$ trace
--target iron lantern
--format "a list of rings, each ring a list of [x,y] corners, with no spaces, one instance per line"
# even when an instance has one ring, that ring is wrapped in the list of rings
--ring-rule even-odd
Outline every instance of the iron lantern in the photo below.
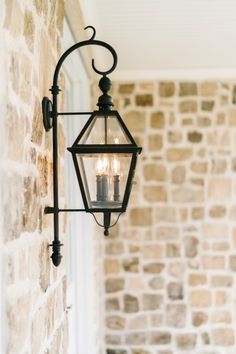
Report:
[[[60,212],[79,212],[84,211],[92,214],[97,222],[95,213],[103,213],[103,224],[98,224],[104,227],[104,234],[109,236],[109,228],[115,224],[111,225],[111,213],[118,213],[117,222],[121,213],[125,212],[127,207],[132,186],[132,180],[134,175],[137,157],[141,152],[142,148],[138,146],[118,112],[112,109],[113,107],[112,97],[107,94],[111,87],[111,82],[107,75],[113,71],[117,64],[117,55],[113,48],[105,42],[94,40],[96,32],[92,26],[87,26],[93,30],[93,37],[89,40],[77,43],[66,51],[59,60],[54,73],[53,85],[51,89],[53,98],[52,102],[46,97],[43,98],[42,106],[43,110],[43,120],[46,131],[53,129],[53,191],[54,207],[45,207],[45,213],[52,213],[54,216],[54,240],[52,244],[53,249],[52,260],[55,266],[60,265],[61,257],[60,248],[62,245],[59,239],[59,225],[58,218]],[[113,56],[114,62],[110,70],[103,72],[97,70],[92,59],[92,66],[95,72],[103,76],[98,83],[102,93],[98,100],[98,110],[91,112],[57,112],[57,96],[60,90],[57,84],[59,72],[62,64],[66,57],[74,50],[85,45],[99,45],[108,49]],[[90,116],[72,146],[66,149],[72,154],[73,160],[84,206],[84,209],[60,209],[58,203],[58,174],[57,151],[58,147],[57,130],[57,119],[59,115],[76,115],[88,113]]]

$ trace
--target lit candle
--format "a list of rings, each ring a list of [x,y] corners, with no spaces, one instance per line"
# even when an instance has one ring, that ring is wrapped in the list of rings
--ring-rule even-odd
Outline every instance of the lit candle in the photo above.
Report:
[[[97,166],[96,165],[98,174],[96,175],[97,195],[97,201],[107,201],[108,199],[108,169],[109,165],[108,160],[105,156],[103,157],[98,159]]]
[[[120,199],[119,189],[120,173],[119,175],[120,169],[120,164],[119,160],[115,157],[114,156],[112,163],[113,180],[114,186],[114,192],[113,197],[114,201],[119,201]]]

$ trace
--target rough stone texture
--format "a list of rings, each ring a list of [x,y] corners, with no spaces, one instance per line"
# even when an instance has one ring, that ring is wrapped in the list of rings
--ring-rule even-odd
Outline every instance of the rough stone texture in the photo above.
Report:
[[[152,113],[151,118],[151,127],[155,129],[160,129],[164,128],[165,124],[165,120],[164,113],[161,111],[156,112]]]
[[[197,95],[197,84],[194,82],[181,82],[180,85],[180,91],[179,95],[182,96],[192,96]]]
[[[139,308],[139,306],[138,299],[135,297],[127,294],[127,295],[124,296],[124,312],[129,313],[138,312]]]
[[[234,150],[234,128],[236,124],[235,91],[236,83],[208,81],[196,82],[153,81],[149,83],[134,83],[132,91],[126,93],[130,100],[129,104],[120,114],[125,117],[131,112],[139,112],[142,117],[140,121],[130,118],[129,129],[135,132],[143,149],[136,171],[136,181],[130,203],[130,210],[125,216],[116,242],[123,245],[118,247],[119,251],[106,256],[118,261],[122,266],[118,276],[125,279],[124,289],[114,297],[106,299],[109,315],[127,318],[124,329],[116,331],[128,341],[127,354],[179,354],[184,352],[194,354],[217,354],[232,352],[235,341],[234,295],[236,264],[236,229],[235,225],[236,215],[234,196],[236,181],[236,160]],[[106,332],[110,337],[114,335],[108,327]],[[130,330],[143,332],[131,335]],[[116,344],[118,350],[123,350],[122,345]],[[119,100],[119,85],[118,93],[115,98]],[[138,106],[136,98],[140,96]]]
[[[121,291],[124,287],[124,279],[118,278],[119,279],[116,278],[112,279],[107,279],[105,286],[106,287],[106,291],[107,293],[111,293]]]
[[[186,333],[184,334],[180,334],[176,336],[177,347],[180,349],[185,350],[189,350],[194,348],[196,344],[196,334],[192,334]]]
[[[159,85],[159,93],[160,97],[167,98],[174,96],[175,90],[175,83],[173,82],[160,82]]]
[[[168,326],[177,328],[181,328],[185,327],[186,323],[186,319],[187,311],[186,305],[182,304],[168,304],[166,308],[166,322]]]
[[[10,0],[1,2],[0,24],[1,28],[1,50],[3,60],[0,61],[0,71],[3,82],[0,97],[2,117],[1,128],[4,132],[4,141],[1,147],[1,160],[3,168],[0,172],[1,186],[1,214],[4,220],[0,232],[4,237],[2,247],[5,256],[1,261],[4,272],[4,282],[1,290],[4,294],[3,319],[4,335],[5,353],[10,354],[22,353],[29,354],[33,353],[68,354],[68,328],[65,299],[66,295],[65,264],[63,259],[60,269],[56,270],[51,264],[49,243],[52,241],[53,233],[52,216],[45,216],[43,212],[45,206],[52,202],[52,167],[51,133],[47,137],[42,123],[41,100],[44,95],[50,96],[49,89],[51,85],[55,63],[60,56],[60,51],[64,18],[64,1],[30,1]],[[59,150],[58,163],[63,166],[64,151]],[[60,236],[64,244],[64,226],[62,221]],[[64,201],[63,191],[60,189],[60,201]]]
[[[236,107],[235,82],[221,82],[207,81],[197,82],[177,81],[146,82],[126,83],[133,86],[124,93],[119,92],[120,84],[114,84],[114,97],[122,108],[120,113],[143,147],[143,151],[136,168],[136,183],[133,188],[128,211],[123,217],[116,239],[107,240],[105,260],[106,268],[105,280],[124,280],[123,288],[115,293],[106,293],[106,317],[119,318],[124,319],[124,329],[112,329],[106,326],[107,347],[113,350],[126,350],[128,354],[220,354],[225,353],[234,354],[235,338],[235,303],[236,241],[235,175],[236,171],[235,145]],[[138,104],[135,99],[140,96]],[[17,73],[17,62],[14,67]],[[129,104],[125,101],[129,97]]]

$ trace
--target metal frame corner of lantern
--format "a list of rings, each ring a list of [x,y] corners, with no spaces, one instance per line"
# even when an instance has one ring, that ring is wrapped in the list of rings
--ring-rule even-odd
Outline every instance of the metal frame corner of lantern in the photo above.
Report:
[[[88,40],[76,43],[62,54],[55,68],[53,80],[53,84],[50,90],[52,94],[52,101],[46,97],[43,98],[42,103],[43,121],[44,127],[47,132],[52,129],[53,151],[53,207],[48,206],[44,209],[45,214],[53,214],[54,220],[54,239],[51,245],[52,249],[52,261],[55,266],[59,265],[62,257],[60,249],[64,245],[60,242],[59,233],[59,213],[64,212],[84,212],[91,213],[94,217],[96,222],[104,228],[104,235],[109,236],[109,228],[115,225],[118,220],[120,215],[126,211],[132,186],[132,182],[134,175],[136,165],[137,157],[141,152],[142,148],[138,146],[118,112],[112,109],[113,106],[112,97],[107,94],[111,87],[111,81],[107,75],[111,73],[116,67],[117,63],[117,55],[114,49],[110,45],[105,42],[95,39],[96,32],[94,26],[86,26],[85,30],[89,28],[93,31],[92,37]],[[105,48],[112,54],[113,60],[113,65],[108,71],[101,71],[96,68],[93,58],[92,61],[92,67],[95,72],[102,76],[99,82],[99,87],[102,93],[97,102],[98,110],[91,112],[58,112],[58,95],[61,90],[58,85],[58,81],[60,70],[65,59],[75,50],[88,45],[97,45]],[[72,146],[66,149],[71,153],[84,206],[84,209],[60,209],[59,204],[58,177],[58,116],[64,116],[68,118],[72,115],[75,116],[86,115],[90,116],[75,141]],[[103,213],[103,224],[99,223],[96,217],[96,213]],[[111,213],[117,213],[118,215],[114,224],[111,225]]]

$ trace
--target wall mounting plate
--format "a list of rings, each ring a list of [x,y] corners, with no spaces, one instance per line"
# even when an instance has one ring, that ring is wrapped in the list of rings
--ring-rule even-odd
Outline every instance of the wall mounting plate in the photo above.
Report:
[[[43,117],[43,121],[44,127],[47,132],[52,128],[53,124],[53,119],[52,115],[53,107],[52,102],[46,97],[44,97],[42,101],[42,107]]]

